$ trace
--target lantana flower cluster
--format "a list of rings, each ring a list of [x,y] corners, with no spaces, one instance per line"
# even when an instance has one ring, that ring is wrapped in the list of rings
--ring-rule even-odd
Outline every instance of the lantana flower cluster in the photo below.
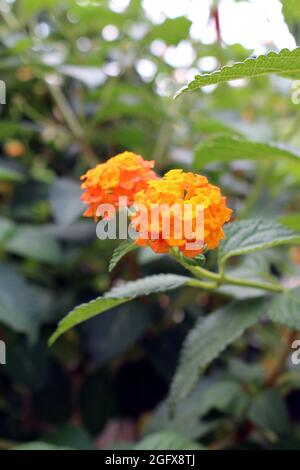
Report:
[[[153,170],[154,162],[145,160],[139,155],[129,152],[124,152],[95,167],[82,176],[84,192],[81,199],[89,206],[83,215],[97,219],[97,209],[99,205],[108,203],[119,209],[119,198],[126,196],[128,208],[133,205],[138,209],[131,216],[131,222],[136,231],[138,236],[134,243],[140,246],[150,246],[156,253],[166,253],[172,248],[176,247],[186,256],[193,257],[202,252],[204,247],[211,249],[216,248],[224,237],[222,226],[230,220],[232,211],[226,206],[226,199],[221,193],[220,188],[209,183],[205,176],[189,172],[185,172],[181,169],[175,169],[168,172],[160,179]],[[153,222],[152,218],[147,219],[146,230],[144,224],[142,229],[139,207],[147,208],[149,215],[155,206],[164,207],[159,213],[159,217]],[[199,206],[201,207],[203,220],[202,228],[197,226]],[[187,236],[184,228],[187,223],[191,230]],[[165,230],[166,221],[169,225],[169,229]],[[185,210],[189,205],[189,211]]]
[[[138,208],[140,204],[151,212],[151,208],[158,204],[165,207],[165,217],[168,224],[170,220],[168,238],[164,238],[164,210],[160,211],[159,222],[156,227],[151,227],[151,220],[149,216],[148,231],[147,236],[137,238],[136,243],[140,246],[149,246],[157,253],[167,253],[170,248],[177,247],[185,256],[192,257],[202,252],[204,245],[208,249],[216,248],[224,236],[222,225],[229,220],[232,212],[226,205],[226,198],[221,195],[220,188],[209,183],[206,177],[179,169],[175,169],[166,173],[162,179],[149,181],[147,187],[135,195],[135,202]],[[132,216],[133,223],[138,232],[139,226],[139,217]],[[186,231],[184,225],[190,223],[190,229]],[[137,219],[137,226],[134,224]],[[201,219],[203,216],[203,225]],[[189,218],[189,221],[184,219]]]
[[[81,198],[88,207],[83,215],[97,219],[97,208],[102,204],[111,204],[117,208],[119,207],[119,197],[127,197],[128,202],[128,206],[133,205],[135,194],[146,187],[148,181],[158,178],[152,169],[154,166],[154,161],[146,161],[141,156],[131,152],[126,151],[111,158],[107,161],[98,165],[94,168],[87,171],[81,178],[83,181],[81,188],[85,190]]]

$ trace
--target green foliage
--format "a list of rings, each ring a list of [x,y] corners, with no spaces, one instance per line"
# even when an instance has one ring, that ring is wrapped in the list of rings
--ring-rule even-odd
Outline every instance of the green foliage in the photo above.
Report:
[[[61,450],[73,450],[71,449],[66,447],[56,446],[52,444],[46,442],[38,441],[33,441],[35,442],[30,442],[20,445],[19,445],[11,449],[14,450],[22,450],[22,451],[26,450],[31,451],[35,450],[42,451],[46,450],[44,451],[56,450],[54,451]]]
[[[114,251],[111,259],[109,263],[109,272],[111,272],[116,266],[123,257],[124,256],[130,252],[138,248],[131,240],[129,241],[125,240],[127,241],[122,242]]]
[[[175,45],[177,44],[188,35],[189,30],[192,23],[185,17],[178,17],[176,18],[168,18],[162,23],[152,28],[146,38],[150,41],[158,38],[165,40],[169,44]]]
[[[175,433],[171,432],[160,432],[148,436],[143,439],[135,446],[135,450],[200,450],[204,448],[198,444],[190,441]]]
[[[253,398],[249,411],[249,419],[260,428],[271,431],[277,434],[287,434],[290,430],[290,423],[287,408],[284,400],[278,391],[274,390],[267,390]]]
[[[0,365],[0,414],[1,446],[19,449],[158,449],[247,448],[272,449],[299,448],[298,371],[289,367],[290,341],[299,329],[299,215],[300,149],[298,108],[292,96],[299,97],[297,82],[299,78],[299,49],[268,52],[258,58],[240,44],[206,43],[195,39],[193,15],[153,19],[140,0],[126,2],[92,1],[26,0],[8,3],[1,11],[0,44],[0,76],[7,88],[6,105],[0,105],[0,339],[6,341],[7,365]],[[80,176],[88,170],[123,150],[131,150],[154,162],[159,175],[174,167],[203,173],[212,184],[219,186],[233,212],[233,220],[225,226],[225,237],[218,250],[208,250],[193,259],[171,252],[172,256],[156,254],[149,249],[137,249],[133,243],[97,240],[95,221],[81,218],[85,207],[80,200]],[[210,57],[220,69],[199,75],[178,93],[229,82],[203,93],[186,93],[183,99],[173,101],[174,92]],[[295,0],[282,0],[283,12],[291,32],[299,45],[299,6]],[[139,443],[132,440],[139,433]]]
[[[275,296],[268,309],[268,315],[270,319],[277,323],[280,323],[285,325],[296,330],[300,330],[299,308],[300,304],[300,288],[298,287],[293,289],[288,290],[282,294]]]
[[[81,190],[78,182],[65,178],[58,178],[53,184],[51,188],[50,197],[50,201],[55,218],[59,224],[68,225],[75,221],[82,213],[84,209],[84,205],[80,201]]]
[[[185,341],[181,356],[179,365],[172,383],[170,395],[170,404],[174,405],[184,398],[191,390],[197,381],[199,374],[203,372],[208,365],[230,344],[243,334],[246,329],[255,324],[263,313],[264,301],[260,299],[254,299],[252,300],[242,301],[231,304],[214,312],[204,319],[201,318],[190,332]]]
[[[14,169],[7,166],[1,165],[1,162],[0,164],[0,181],[15,182],[20,182],[25,179],[24,178],[23,174]]]
[[[300,152],[296,149],[291,149],[287,146],[272,143],[254,142],[237,137],[223,136],[219,136],[214,138],[202,141],[195,151],[195,161],[194,165],[197,170],[208,164],[216,162],[224,162],[229,163],[235,160],[253,160],[262,161],[270,159],[270,160],[283,159],[300,164]]]
[[[227,225],[225,231],[226,237],[222,242],[219,249],[219,260],[220,264],[224,264],[231,257],[242,255],[282,245],[287,245],[300,244],[300,234],[292,231],[274,221],[258,219],[250,219],[240,221]]]
[[[262,55],[255,58],[248,58],[243,62],[235,64],[231,66],[226,66],[217,71],[210,73],[198,75],[186,86],[181,89],[177,92],[176,97],[187,91],[191,91],[196,90],[204,86],[222,83],[237,79],[248,78],[253,78],[271,74],[275,74],[290,77],[295,77],[300,71],[299,66],[300,48],[297,48],[291,51],[287,49],[283,49],[278,53],[274,52],[270,52],[266,55]]]
[[[122,286],[114,288],[103,297],[99,297],[86,304],[83,304],[77,307],[66,316],[60,323],[56,331],[50,339],[50,346],[63,333],[73,327],[91,318],[112,308],[129,301],[138,296],[148,295],[157,292],[163,292],[174,289],[189,283],[191,279],[187,277],[169,274],[161,274],[130,282]]]
[[[33,342],[36,338],[39,319],[39,309],[37,297],[31,286],[24,279],[17,270],[10,266],[5,264],[0,264],[0,321],[18,332],[25,333]]]

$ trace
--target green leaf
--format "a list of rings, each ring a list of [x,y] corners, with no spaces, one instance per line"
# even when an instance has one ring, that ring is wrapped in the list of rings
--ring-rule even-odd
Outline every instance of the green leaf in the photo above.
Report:
[[[14,228],[14,223],[9,219],[1,217],[0,220],[0,246],[4,245],[13,232]]]
[[[0,123],[0,139],[3,140],[10,138],[22,137],[27,136],[34,132],[35,129],[33,125],[25,121],[24,122],[20,121],[14,122],[10,120],[4,120],[2,119]]]
[[[73,327],[97,315],[113,308],[127,301],[131,300],[131,297],[127,298],[115,299],[110,298],[98,297],[90,302],[78,306],[59,322],[57,330],[54,333],[49,340],[49,345],[53,344],[59,336]]]
[[[189,439],[198,439],[212,430],[218,424],[218,419],[210,421],[209,422],[201,418],[213,409],[224,411],[232,400],[233,392],[236,398],[236,392],[241,392],[241,387],[237,385],[234,393],[233,389],[223,388],[223,383],[225,382],[205,377],[201,381],[198,387],[184,400],[179,403],[174,416],[170,416],[168,402],[165,400],[159,404],[151,416],[144,429],[145,436],[151,434],[161,431],[171,431],[179,434],[183,434]],[[208,397],[212,394],[216,399],[211,401]],[[220,402],[218,401],[221,393],[223,394]],[[219,395],[216,391],[221,390]],[[224,396],[223,392],[226,392]]]
[[[111,259],[109,263],[109,272],[111,272],[116,266],[123,256],[124,256],[128,253],[138,248],[138,246],[132,242],[134,241],[126,240],[117,247],[114,251]]]
[[[16,269],[6,264],[0,264],[0,322],[5,324],[14,331],[24,333],[33,341],[36,337],[39,320],[39,314],[38,303],[35,292],[32,288],[24,279]]]
[[[189,283],[192,279],[187,277],[170,274],[161,274],[147,277],[139,280],[126,283],[120,287],[116,287],[112,289],[102,297],[97,298],[88,303],[78,306],[63,319],[60,322],[57,329],[51,337],[49,341],[50,346],[54,343],[59,336],[71,328],[99,314],[111,309],[132,299],[138,296],[148,295],[152,293],[162,292],[174,289],[178,287]]]
[[[294,232],[275,221],[258,219],[249,219],[227,224],[225,227],[225,238],[221,243],[219,249],[219,260],[220,264],[224,264],[226,260],[231,257],[254,252],[281,245],[292,244],[300,244],[300,233]]]
[[[162,23],[156,26],[152,26],[150,31],[145,40],[151,41],[156,39],[160,39],[164,40],[167,44],[176,45],[182,40],[188,36],[189,30],[192,23],[190,20],[182,16],[183,17],[172,18],[168,18]]]
[[[158,274],[126,283],[118,287],[112,288],[104,297],[117,298],[127,297],[134,298],[138,296],[148,295],[152,293],[169,291],[177,288],[188,283],[194,279],[188,277],[179,275],[171,274]]]
[[[77,182],[72,180],[68,178],[59,178],[53,183],[50,193],[50,200],[55,218],[59,224],[64,225],[68,225],[75,221],[84,211],[84,204],[80,200],[81,191],[80,186]]]
[[[22,182],[24,179],[24,175],[19,171],[10,167],[6,166],[0,164],[0,181],[11,182]]]
[[[131,304],[126,303],[114,309],[112,315],[108,312],[103,315],[95,317],[83,325],[82,335],[84,339],[85,348],[91,357],[98,365],[103,364],[112,358],[117,356],[125,351],[137,341],[137,339],[143,335],[151,322],[151,316],[149,310],[141,303],[133,300]]]
[[[155,433],[146,437],[135,446],[135,450],[199,450],[205,448],[197,443],[190,441],[184,437],[174,432],[168,431],[161,432]]]
[[[204,370],[226,347],[237,339],[248,328],[257,322],[262,313],[264,305],[263,299],[249,299],[246,301],[240,301],[233,303],[221,308],[204,318],[199,320],[187,336],[181,354],[179,365],[171,386],[170,398],[170,403],[172,406],[177,404],[180,400],[184,399],[194,386],[198,377]]]
[[[298,22],[300,21],[300,8],[299,1],[297,0],[281,0],[282,6],[282,12],[288,25],[293,25],[293,23]]]
[[[288,227],[289,229],[297,231],[300,231],[300,213],[295,213],[286,215],[280,217],[279,222]]]
[[[281,145],[273,143],[256,142],[232,136],[221,135],[214,138],[208,139],[202,142],[196,147],[194,167],[197,170],[208,164],[218,162],[223,162],[228,163],[237,160],[255,160],[262,161],[265,159],[283,159],[300,164],[300,154],[299,150],[291,148],[285,145]]]
[[[55,239],[46,233],[46,231],[42,228],[34,226],[17,226],[15,231],[5,247],[8,252],[40,261],[52,264],[57,264],[61,262],[63,255],[59,245]]]
[[[56,445],[41,441],[33,441],[35,442],[30,442],[18,445],[10,450],[26,450],[30,451],[35,450],[40,450],[38,451],[44,450],[48,451],[53,450],[73,450],[73,449],[66,447],[56,446]]]
[[[276,74],[290,77],[300,73],[300,48],[297,48],[291,51],[287,49],[282,49],[279,53],[271,51],[266,55],[262,55],[255,58],[247,58],[244,62],[239,62],[229,66],[225,66],[218,70],[210,73],[205,73],[201,75],[196,75],[194,79],[187,85],[183,87],[176,93],[175,97],[179,96],[183,93],[189,91],[196,90],[204,86],[222,83],[236,79],[247,78],[251,78],[263,76],[271,74]]]
[[[270,319],[277,323],[283,324],[293,329],[300,330],[300,286],[275,296],[274,297],[268,309],[267,313]]]
[[[249,417],[251,421],[261,428],[273,431],[277,434],[287,434],[290,430],[290,423],[286,405],[284,400],[277,390],[267,390],[254,397],[252,404],[249,411]]]
[[[26,19],[27,20],[31,16],[37,14],[40,10],[41,12],[41,4],[39,0],[24,0],[20,5],[20,11],[19,13],[22,19]],[[42,9],[48,10],[52,10],[53,9],[59,5],[59,0],[44,0],[42,5]],[[65,9],[69,3],[69,0],[65,0],[67,1],[64,3]]]

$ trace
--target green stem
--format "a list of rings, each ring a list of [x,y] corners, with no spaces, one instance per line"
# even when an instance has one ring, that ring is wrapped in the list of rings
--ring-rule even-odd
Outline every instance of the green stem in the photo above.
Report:
[[[198,278],[201,278],[194,281],[192,285],[196,287],[202,287],[208,289],[214,289],[222,285],[233,285],[261,289],[270,292],[279,293],[284,292],[284,286],[279,285],[257,281],[246,280],[234,278],[225,274],[224,265],[220,266],[220,273],[214,273],[207,270],[203,268],[198,266],[194,266],[190,264],[182,258],[176,249],[171,249],[170,252],[171,256],[185,268]],[[213,281],[209,283],[203,281],[203,278]]]
[[[209,271],[199,266],[194,266],[190,264],[186,261],[184,259],[177,250],[176,248],[171,248],[170,251],[170,255],[180,264],[186,269],[188,270],[198,278],[203,278],[203,277],[210,280],[218,282],[220,278],[218,274]]]
[[[230,277],[225,275],[222,281],[223,284],[227,284],[252,288],[256,288],[271,292],[280,293],[284,292],[284,287],[280,285],[273,284],[256,281],[238,279]]]
[[[203,281],[196,279],[192,279],[186,284],[191,287],[195,287],[202,288],[206,290],[213,290],[218,287],[218,284],[215,282],[211,282],[213,283]]]

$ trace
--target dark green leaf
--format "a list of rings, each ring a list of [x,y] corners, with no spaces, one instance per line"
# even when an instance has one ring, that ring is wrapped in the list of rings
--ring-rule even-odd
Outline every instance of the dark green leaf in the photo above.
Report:
[[[9,240],[5,247],[8,252],[40,261],[52,264],[61,263],[63,255],[59,245],[53,237],[49,236],[43,228],[32,226],[17,226],[12,236]]]
[[[254,397],[252,404],[249,411],[249,419],[258,426],[264,429],[273,431],[277,434],[287,434],[290,430],[290,423],[286,405],[284,400],[277,390],[267,390]]]
[[[282,294],[276,295],[273,299],[269,307],[267,312],[270,319],[277,323],[280,323],[288,326],[293,329],[300,330],[300,287],[288,290]]]
[[[196,382],[198,377],[211,362],[230,344],[243,334],[246,329],[255,324],[263,313],[264,303],[263,299],[248,299],[250,300],[236,302],[219,309],[206,317],[199,320],[187,336],[181,354],[179,365],[172,383],[170,395],[170,401],[171,405],[178,403],[181,400],[191,391]]]
[[[36,337],[39,321],[38,301],[32,288],[14,268],[5,264],[0,264],[0,321],[5,324],[13,330],[18,332],[25,333],[33,341]]]
[[[300,233],[294,232],[275,221],[258,219],[249,219],[227,224],[225,227],[225,238],[221,243],[219,250],[219,262],[222,264],[231,257],[254,252],[281,245],[287,245],[300,244]]]
[[[138,296],[148,295],[152,293],[162,292],[174,289],[190,282],[192,278],[170,274],[159,274],[127,283],[122,286],[114,288],[103,296],[95,299],[88,303],[78,306],[65,317],[59,324],[57,329],[51,337],[49,341],[50,345],[54,343],[57,338],[66,331],[75,326],[97,315],[113,308]]]

